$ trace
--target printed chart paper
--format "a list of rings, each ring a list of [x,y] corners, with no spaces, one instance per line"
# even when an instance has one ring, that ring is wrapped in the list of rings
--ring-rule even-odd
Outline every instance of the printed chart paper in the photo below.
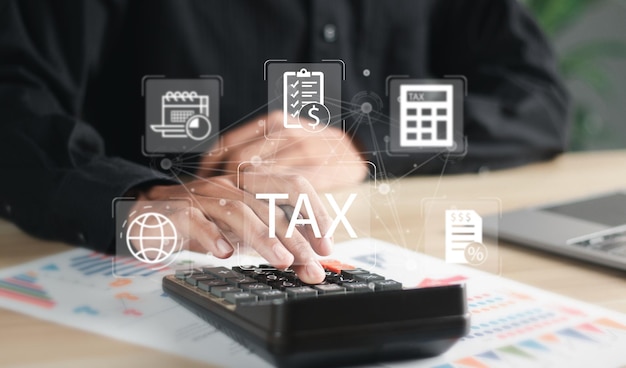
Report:
[[[440,260],[373,239],[359,239],[337,245],[333,258],[365,268],[401,282],[407,287],[424,287],[463,282],[468,286],[468,306],[472,316],[471,331],[448,352],[438,357],[414,361],[377,364],[382,367],[480,368],[485,367],[565,367],[618,366],[626,364],[626,315],[614,312],[461,266],[447,265]],[[246,256],[235,256],[228,260],[209,259],[204,255],[185,252],[171,268],[156,272],[137,270],[136,274],[145,277],[115,278],[104,266],[111,258],[85,249],[76,249],[17,266],[0,270],[0,307],[66,325],[220,366],[267,367],[267,363],[171,300],[161,289],[161,277],[178,269],[210,264],[229,266],[237,264],[263,263],[262,259]]]

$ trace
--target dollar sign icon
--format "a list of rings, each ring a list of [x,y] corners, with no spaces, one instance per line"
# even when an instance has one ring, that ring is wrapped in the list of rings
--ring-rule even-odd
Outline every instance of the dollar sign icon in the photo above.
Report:
[[[309,122],[308,125],[314,129],[320,124],[320,119],[314,114],[318,112],[319,112],[319,108],[316,106],[314,106],[309,109],[308,114],[309,117],[315,120],[315,122]]]
[[[310,132],[315,133],[322,131],[330,124],[330,113],[328,109],[324,104],[314,102],[302,106],[298,114],[298,119],[300,127]]]

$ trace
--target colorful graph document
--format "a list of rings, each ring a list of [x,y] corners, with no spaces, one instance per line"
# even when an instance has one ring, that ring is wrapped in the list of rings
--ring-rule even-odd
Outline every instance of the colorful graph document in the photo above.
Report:
[[[424,287],[457,283],[467,283],[468,305],[471,315],[471,332],[442,356],[417,361],[397,362],[378,365],[387,367],[475,368],[494,367],[612,367],[626,365],[626,315],[610,311],[462,266],[446,264],[442,261],[393,245],[372,239],[360,239],[336,245],[333,257],[402,282],[407,287]],[[136,264],[133,278],[115,278],[107,267],[113,259],[81,248],[14,267],[0,270],[0,307],[66,325],[220,366],[267,367],[267,363],[171,300],[161,289],[161,277],[177,268],[187,268],[210,264],[215,265],[257,264],[264,262],[257,257],[237,255],[228,260],[219,260],[195,253],[183,253],[171,268],[153,272]]]

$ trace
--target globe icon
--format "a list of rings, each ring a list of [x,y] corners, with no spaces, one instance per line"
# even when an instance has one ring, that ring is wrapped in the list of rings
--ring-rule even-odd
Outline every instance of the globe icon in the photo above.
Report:
[[[162,262],[172,255],[176,251],[178,239],[178,235],[174,224],[165,216],[159,213],[150,212],[142,214],[133,220],[128,227],[126,234],[126,242],[129,250],[135,258],[142,262],[150,264],[154,264]]]

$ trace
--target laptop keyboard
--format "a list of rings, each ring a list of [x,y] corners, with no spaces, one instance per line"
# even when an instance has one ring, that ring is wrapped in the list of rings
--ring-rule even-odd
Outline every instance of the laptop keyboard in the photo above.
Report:
[[[592,238],[582,240],[577,242],[571,243],[571,245],[582,247],[591,250],[610,254],[611,255],[626,258],[626,231],[620,231]]]

